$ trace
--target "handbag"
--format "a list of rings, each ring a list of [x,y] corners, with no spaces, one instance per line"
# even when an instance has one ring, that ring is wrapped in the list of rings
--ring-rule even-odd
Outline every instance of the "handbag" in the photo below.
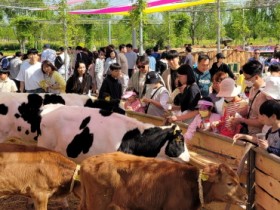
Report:
[[[244,134],[249,134],[249,132],[248,125],[245,123],[241,123],[240,122],[241,126],[239,133]]]
[[[249,132],[248,125],[245,123],[241,123],[240,122],[241,126],[239,133],[244,134],[249,134]],[[249,111],[246,118],[248,119],[250,114],[251,109],[254,101],[256,97],[260,92],[260,90],[258,90],[258,91],[252,100],[251,107],[250,105]]]

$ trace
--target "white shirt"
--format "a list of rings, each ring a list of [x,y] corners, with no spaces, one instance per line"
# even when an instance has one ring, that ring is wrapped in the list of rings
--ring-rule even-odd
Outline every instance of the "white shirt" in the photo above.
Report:
[[[16,80],[21,81],[25,83],[25,89],[28,90],[34,90],[40,88],[39,82],[44,79],[44,76],[42,71],[41,70],[41,62],[38,62],[32,65],[28,62],[23,62],[21,65],[19,74],[17,75]]]
[[[58,69],[58,72],[63,75],[66,73],[65,69],[68,69],[70,62],[70,57],[67,53],[66,56],[67,60],[66,58],[66,64],[63,64],[61,67],[61,68]],[[65,53],[62,53],[59,55],[64,63],[65,60]],[[66,65],[66,68],[65,66]]]
[[[5,79],[7,80],[1,80],[0,78],[0,92],[16,92],[18,90],[16,85],[14,81],[9,78]]]

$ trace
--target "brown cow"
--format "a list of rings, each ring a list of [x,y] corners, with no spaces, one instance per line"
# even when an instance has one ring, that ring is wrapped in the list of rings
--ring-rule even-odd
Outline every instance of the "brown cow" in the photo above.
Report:
[[[47,149],[38,147],[12,144],[0,144],[0,196],[8,196],[18,194],[30,197],[33,199],[36,210],[47,210],[48,198],[59,198],[67,196],[70,192],[70,188],[74,173],[76,168],[76,164],[59,153],[48,150]],[[78,190],[80,184],[76,185],[75,190]]]
[[[81,164],[80,176],[82,188],[82,197],[80,207],[81,210],[103,210],[107,209],[122,210],[133,210],[137,209],[154,210],[158,209],[167,210],[193,210],[197,209],[201,206],[201,202],[209,203],[213,201],[220,201],[238,204],[245,204],[247,197],[245,191],[240,185],[238,176],[227,166],[223,164],[217,165],[210,165],[200,171],[196,167],[181,163],[135,156],[116,152],[117,153],[106,154],[88,158],[84,160]],[[204,196],[199,197],[199,192]],[[202,183],[200,189],[198,183]]]

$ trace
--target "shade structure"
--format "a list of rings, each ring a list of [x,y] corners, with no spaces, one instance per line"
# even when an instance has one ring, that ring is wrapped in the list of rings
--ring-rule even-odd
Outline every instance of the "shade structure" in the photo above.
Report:
[[[142,12],[148,14],[152,13],[169,11],[173,10],[186,8],[189,7],[194,6],[211,3],[213,3],[217,0],[198,0],[194,2],[182,2],[178,0],[160,0],[156,1],[150,2],[147,4],[147,8]],[[101,14],[122,15],[129,15],[129,11],[132,10],[132,5],[128,5],[130,6],[111,7],[99,9],[85,10],[77,10],[71,11],[68,13],[73,14]]]

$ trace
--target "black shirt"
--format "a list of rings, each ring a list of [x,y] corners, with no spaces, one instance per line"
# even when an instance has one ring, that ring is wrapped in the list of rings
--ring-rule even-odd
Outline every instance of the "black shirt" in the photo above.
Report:
[[[229,76],[229,78],[230,76],[233,80],[234,78],[235,77],[233,73],[229,68],[227,64],[223,63],[218,67],[217,64],[219,62],[215,62],[215,64],[214,62],[210,70],[211,78],[212,79],[214,75],[215,74],[220,71],[227,73]]]
[[[111,75],[108,75],[104,80],[100,89],[98,98],[100,99],[104,99],[108,96],[112,97],[110,98],[113,99],[121,99],[122,93],[122,86],[118,79],[113,78]]]
[[[199,100],[200,100],[201,96],[200,90],[197,84],[195,83],[190,86],[187,86],[184,90],[180,98],[181,100],[180,104],[181,106],[181,110],[182,112],[187,110],[191,110],[191,111],[195,110]]]

